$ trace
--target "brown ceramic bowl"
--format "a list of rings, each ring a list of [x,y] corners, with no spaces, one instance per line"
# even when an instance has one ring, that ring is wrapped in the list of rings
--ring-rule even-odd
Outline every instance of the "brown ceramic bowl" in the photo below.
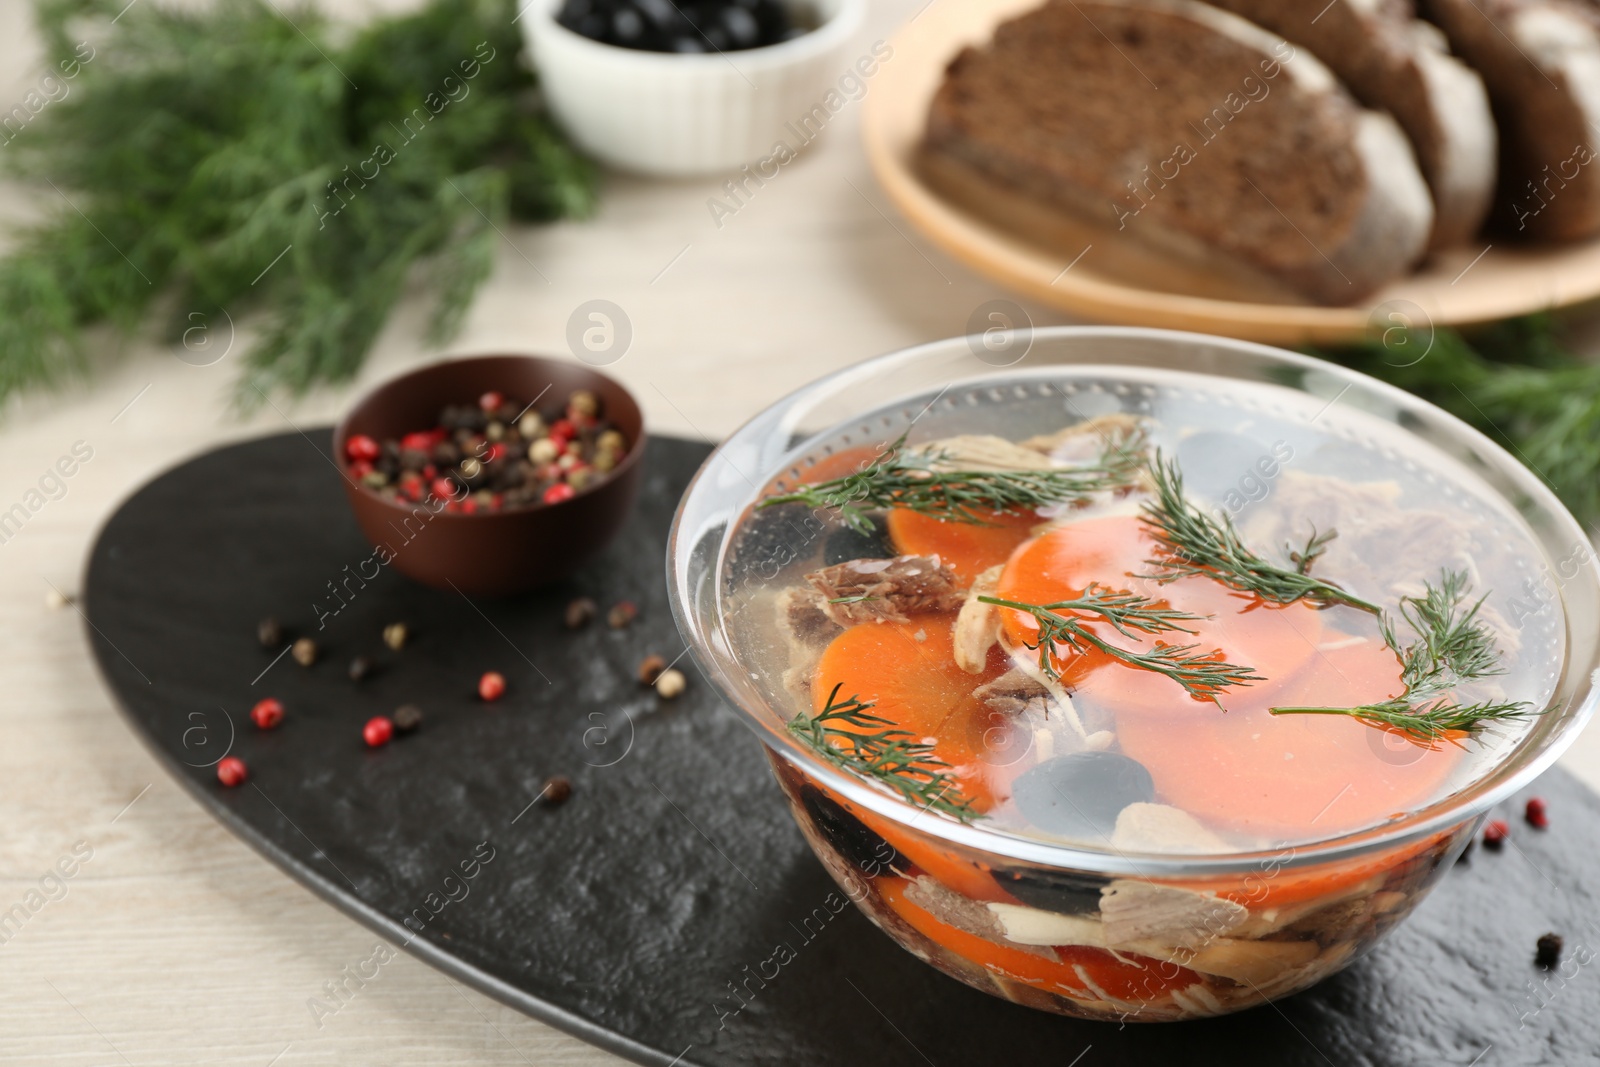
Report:
[[[363,533],[377,547],[387,547],[391,566],[420,583],[439,588],[454,588],[469,596],[501,596],[525,591],[563,577],[612,541],[623,525],[637,496],[644,439],[642,414],[634,398],[616,381],[580,363],[532,356],[487,356],[433,363],[375,388],[353,407],[334,430],[335,455],[343,470],[346,440],[356,433],[382,440],[433,426],[443,406],[474,403],[482,393],[493,390],[514,398],[542,397],[537,410],[560,406],[571,392],[587,388],[600,398],[604,418],[618,428],[631,444],[628,452],[608,476],[563,502],[481,514],[432,511],[428,505],[389,500],[346,477],[345,489]]]

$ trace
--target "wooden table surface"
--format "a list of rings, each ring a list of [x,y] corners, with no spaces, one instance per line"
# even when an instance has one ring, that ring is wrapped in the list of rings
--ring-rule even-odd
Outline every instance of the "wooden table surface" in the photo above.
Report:
[[[240,418],[229,410],[228,393],[244,338],[215,366],[192,367],[155,342],[104,343],[104,369],[92,381],[14,405],[0,427],[0,511],[19,499],[58,458],[83,441],[94,455],[16,537],[0,545],[0,912],[25,899],[64,856],[90,854],[62,890],[47,878],[50,901],[0,944],[0,1062],[55,1065],[160,1064],[596,1064],[622,1062],[479,995],[405,955],[320,1028],[306,1003],[343,969],[370,956],[376,939],[250,851],[190,802],[124,727],[92,667],[78,613],[46,606],[50,589],[73,593],[95,531],[120,500],[162,469],[229,440],[330,422],[358,391],[438,352],[422,342],[422,313],[412,306],[395,315],[358,382]],[[802,382],[877,353],[963,332],[972,309],[1002,293],[918,241],[884,204],[863,164],[852,104],[817,144],[718,226],[707,205],[721,181],[651,182],[610,178],[598,219],[507,233],[497,268],[449,352],[506,351],[565,353],[566,320],[581,303],[603,298],[623,307],[633,326],[632,348],[610,369],[641,397],[653,431],[714,439]],[[0,3],[0,111],[37,81],[36,42],[24,0]],[[924,0],[878,0],[855,47],[862,52],[918,11]],[[10,224],[63,208],[51,194],[0,185],[0,219]],[[1593,731],[1566,757],[1566,765],[1600,786],[1600,746]],[[324,3],[350,16],[404,3]],[[1036,325],[1062,322],[1061,316],[1031,305]]]

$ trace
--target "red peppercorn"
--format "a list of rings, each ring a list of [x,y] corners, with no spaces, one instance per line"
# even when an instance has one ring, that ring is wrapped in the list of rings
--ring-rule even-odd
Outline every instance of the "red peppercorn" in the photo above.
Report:
[[[421,476],[425,479],[430,481],[438,476],[438,469],[432,462],[424,465],[421,471]]]
[[[483,701],[490,702],[498,700],[505,692],[507,684],[503,675],[494,671],[488,671],[481,676],[478,686],[478,693]]]
[[[442,499],[449,500],[454,499],[457,495],[457,485],[453,480],[447,477],[438,477],[433,480],[430,486],[431,492],[436,496]]]
[[[401,439],[400,446],[402,451],[416,451],[426,453],[431,453],[435,445],[442,441],[444,434],[440,431],[419,431],[405,434]]]
[[[1533,828],[1544,829],[1548,827],[1548,817],[1545,803],[1542,798],[1534,797],[1526,801],[1525,812],[1525,819]]]
[[[564,418],[558,420],[550,426],[550,437],[558,437],[569,440],[577,435],[577,431],[571,420]]]
[[[487,412],[496,412],[504,403],[504,397],[499,392],[489,391],[481,395],[479,399],[480,408]]]
[[[365,460],[359,460],[352,463],[350,467],[350,473],[352,477],[359,480],[363,478],[374,470],[373,464]]]
[[[1507,822],[1503,820],[1493,820],[1487,824],[1483,836],[1485,847],[1494,850],[1499,850],[1509,835],[1509,827]]]
[[[375,716],[367,721],[363,729],[363,737],[366,744],[370,747],[375,748],[380,747],[389,742],[393,735],[393,721],[385,716]]]
[[[490,506],[491,510],[500,510],[503,505],[503,495],[500,493],[493,493],[491,496]]]
[[[284,707],[278,699],[268,697],[258,702],[252,707],[250,714],[253,722],[259,729],[270,730],[280,725],[284,717]]]
[[[507,446],[502,442],[497,442],[490,445],[484,458],[486,462],[492,462],[500,459],[507,453]]]
[[[549,487],[543,494],[543,502],[547,504],[556,504],[573,498],[576,494],[572,486],[562,481]]]
[[[217,765],[217,778],[224,787],[233,788],[243,783],[249,775],[244,761],[232,756],[221,759]]]
[[[382,452],[377,441],[369,435],[361,434],[351,435],[346,444],[346,456],[352,461],[369,461],[376,460]]]
[[[478,504],[476,500],[469,498],[460,502],[459,508],[462,513],[470,515],[478,513]]]

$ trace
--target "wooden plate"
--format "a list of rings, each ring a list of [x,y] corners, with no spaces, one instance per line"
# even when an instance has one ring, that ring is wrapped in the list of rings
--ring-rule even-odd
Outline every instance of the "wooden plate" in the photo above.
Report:
[[[997,23],[1037,6],[1040,0],[963,0],[928,4],[892,41],[893,53],[873,80],[863,104],[863,134],[869,162],[890,199],[920,232],[954,258],[1023,295],[1094,321],[1199,331],[1279,344],[1344,341],[1392,326],[1464,325],[1571,305],[1600,296],[1600,240],[1562,246],[1512,246],[1485,240],[1435,255],[1420,272],[1391,284],[1356,305],[1338,307],[1260,302],[1206,295],[1188,279],[1167,279],[1167,291],[1122,280],[1134,273],[1147,280],[1149,273],[1114,270],[1115,261],[1137,254],[1113,229],[1039,237],[1042,227],[1001,225],[992,213],[977,214],[934,188],[914,164],[929,104],[949,62],[964,45],[986,43]]]

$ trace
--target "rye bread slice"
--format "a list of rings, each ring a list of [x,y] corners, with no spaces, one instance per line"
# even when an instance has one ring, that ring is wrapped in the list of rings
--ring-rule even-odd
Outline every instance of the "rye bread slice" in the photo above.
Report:
[[[1410,139],[1434,202],[1435,220],[1429,246],[1437,249],[1466,241],[1480,229],[1488,213],[1495,187],[1497,136],[1487,92],[1479,75],[1452,55],[1440,29],[1418,19],[1411,0],[1214,0],[1217,4],[1306,49],[1331,69],[1360,103],[1392,114]]]
[[[1043,7],[1000,25],[988,47],[965,49],[951,64],[930,108],[925,148],[930,155],[948,157],[1067,212],[1082,214],[1118,230],[1118,236],[1187,255],[1199,249],[1220,263],[1275,277],[1320,304],[1352,303],[1410,268],[1425,251],[1433,220],[1432,204],[1408,143],[1391,116],[1361,109],[1321,62],[1243,19],[1195,0],[1049,0]]]
[[[1500,174],[1493,212],[1494,222],[1514,235],[1552,240],[1573,240],[1600,233],[1600,162],[1594,147],[1600,130],[1600,12],[1593,3],[1564,0],[1424,0],[1426,13],[1442,28],[1455,52],[1478,69],[1487,86],[1500,133]]]

